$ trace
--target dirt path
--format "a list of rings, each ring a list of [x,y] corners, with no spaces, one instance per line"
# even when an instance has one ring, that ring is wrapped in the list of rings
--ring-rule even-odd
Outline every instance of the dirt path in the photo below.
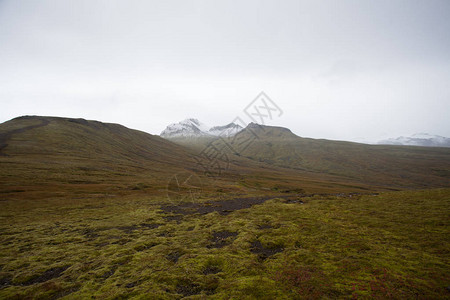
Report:
[[[22,133],[29,130],[45,126],[49,124],[50,122],[49,120],[43,119],[40,124],[32,125],[17,129],[9,131],[10,132],[0,133],[0,156],[7,156],[7,154],[3,153],[2,150],[8,146],[7,141],[13,136],[11,135]]]

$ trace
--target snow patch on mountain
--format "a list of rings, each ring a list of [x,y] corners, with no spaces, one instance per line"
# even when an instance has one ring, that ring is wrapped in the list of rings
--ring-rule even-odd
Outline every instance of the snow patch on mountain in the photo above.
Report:
[[[409,137],[401,136],[397,138],[391,138],[384,140],[378,142],[378,144],[397,145],[425,146],[430,147],[450,147],[450,138],[445,137],[441,136],[424,133],[418,133]]]
[[[209,127],[202,123],[196,119],[192,118],[188,118],[178,123],[173,123],[166,127],[166,129],[161,132],[160,136],[165,138],[188,137],[216,136],[227,137],[233,136],[237,133],[243,129],[240,125],[233,123],[227,124],[229,125]]]
[[[196,119],[190,118],[177,123],[170,124],[164,131],[162,131],[160,135],[163,137],[185,137],[198,136],[207,135],[206,131],[209,130],[207,126]]]
[[[229,123],[228,125],[222,126],[215,126],[209,129],[208,132],[210,134],[216,136],[228,137],[233,136],[239,132],[243,129],[240,125],[233,123]]]

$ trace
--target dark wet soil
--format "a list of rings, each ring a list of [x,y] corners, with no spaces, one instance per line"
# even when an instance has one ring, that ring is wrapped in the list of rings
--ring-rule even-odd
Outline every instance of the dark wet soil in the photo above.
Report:
[[[176,221],[178,225],[179,224],[183,218],[183,215],[179,214],[180,215],[174,215],[166,216],[162,217],[167,221]]]
[[[125,285],[126,288],[132,288],[140,284],[138,281],[134,281],[136,282],[132,282]]]
[[[183,297],[186,297],[200,294],[202,291],[202,290],[198,284],[186,282],[177,285],[177,294],[183,295]]]
[[[101,248],[105,247],[106,246],[110,244],[107,242],[103,242],[95,244],[96,247]]]
[[[131,239],[122,238],[118,240],[111,243],[111,244],[115,244],[124,245],[132,241]]]
[[[106,271],[101,277],[104,279],[106,279],[113,275],[114,274],[118,267],[119,266],[113,266],[110,270]]]
[[[133,231],[138,229],[138,226],[136,225],[133,225],[129,226],[123,226],[115,227],[118,229],[124,232],[124,233],[129,234],[133,233]]]
[[[263,225],[259,225],[258,228],[258,229],[262,230],[266,229],[270,229],[274,228],[272,225],[268,224],[261,224]]]
[[[12,276],[4,276],[6,277],[1,277],[0,280],[0,289],[4,287],[12,284]]]
[[[226,200],[211,201],[203,203],[191,203],[193,202],[181,203],[178,205],[162,205],[161,210],[166,213],[171,213],[180,215],[205,214],[217,211],[220,215],[226,215],[234,211],[251,207],[254,205],[261,204],[268,200],[276,198],[284,199],[286,203],[294,203],[303,204],[302,198],[317,196],[353,197],[364,195],[360,193],[347,193],[349,194],[340,193],[338,194],[306,194],[284,195],[238,198]],[[173,216],[168,217],[167,218],[173,218]],[[376,195],[375,193],[370,195]]]
[[[222,271],[221,269],[215,266],[208,266],[203,270],[203,274],[205,275],[212,274],[216,274]]]
[[[59,299],[66,296],[76,292],[79,290],[80,290],[80,286],[76,285],[76,286],[71,287],[61,291],[52,296],[51,299]]]
[[[141,223],[140,226],[143,227],[150,229],[155,229],[159,227],[160,225],[161,227],[161,224],[149,223]]]
[[[46,271],[40,275],[32,278],[21,284],[24,285],[31,285],[37,283],[41,283],[49,280],[55,278],[60,277],[62,274],[69,266],[65,266],[61,267],[58,267],[52,268]]]
[[[89,229],[84,229],[83,228],[82,233],[87,239],[92,240],[100,236],[96,233],[96,230],[88,228]]]
[[[232,240],[239,234],[235,232],[223,231],[219,231],[221,232],[214,232],[211,240],[211,244],[206,247],[209,248],[221,248],[227,245],[231,244]]]
[[[170,231],[164,230],[166,231],[163,231],[157,234],[158,237],[173,237],[174,235],[174,233]]]
[[[257,204],[261,204],[270,199],[279,198],[274,196],[262,196],[264,197],[259,197],[237,198],[228,200],[212,201],[204,203],[181,203],[175,206],[162,206],[161,208],[164,212],[169,213],[180,214],[184,215],[199,214],[205,214],[210,213],[216,211],[222,215],[226,215],[236,210],[247,208]],[[280,196],[284,198],[291,197],[293,196]]]
[[[268,248],[263,246],[260,241],[257,240],[253,242],[252,241],[250,251],[253,253],[258,254],[259,259],[264,260],[275,254],[283,251],[284,249],[281,247],[272,247]]]
[[[183,254],[178,251],[173,251],[175,252],[172,252],[167,255],[166,256],[167,260],[171,261],[175,263],[177,263],[179,259]]]
[[[144,251],[153,247],[157,245],[157,243],[148,243],[148,244],[136,246],[134,249],[138,252]]]

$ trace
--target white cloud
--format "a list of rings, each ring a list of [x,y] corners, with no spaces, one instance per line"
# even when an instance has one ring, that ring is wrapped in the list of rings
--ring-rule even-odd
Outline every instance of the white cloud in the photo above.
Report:
[[[157,134],[168,124],[189,117],[196,117],[208,124],[224,124],[242,114],[242,109],[263,89],[286,113],[272,124],[289,127],[299,135],[338,139],[361,137],[372,140],[385,136],[426,131],[435,134],[450,136],[450,122],[445,113],[450,110],[450,40],[448,36],[450,21],[446,14],[450,7],[449,1],[439,1],[331,1],[319,4],[311,1],[226,1],[222,2],[198,1],[1,1],[0,9],[0,121],[5,121],[18,115],[29,114],[73,116],[119,123]]]

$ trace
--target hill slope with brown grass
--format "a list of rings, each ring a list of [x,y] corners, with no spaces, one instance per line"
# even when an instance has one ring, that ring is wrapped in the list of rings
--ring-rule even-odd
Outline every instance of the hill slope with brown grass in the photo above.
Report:
[[[236,147],[227,155],[229,164],[216,178],[205,176],[197,161],[203,157],[194,151],[158,137],[118,125],[75,119],[44,117],[21,117],[0,125],[0,299],[107,299],[130,298],[179,299],[183,298],[244,299],[347,299],[351,298],[400,299],[449,299],[448,268],[450,189],[436,189],[374,193],[369,191],[398,188],[402,186],[445,185],[448,153],[442,150],[416,149],[400,147],[371,147],[358,144],[302,139],[283,128],[267,128],[254,140],[242,135],[222,146],[217,139],[213,146]],[[168,179],[176,172],[188,172],[202,178],[205,192],[192,202],[175,203],[164,194]],[[394,164],[381,173],[379,161]],[[385,185],[368,185],[367,178]],[[443,173],[431,174],[431,168],[439,168]]]
[[[169,175],[186,167],[192,167],[195,163],[191,154],[182,147],[161,138],[116,124],[112,124],[76,119],[48,117],[36,117],[20,117],[4,123],[0,125],[0,152],[1,184],[4,191],[9,189],[14,190],[20,189],[25,190],[31,186],[58,186],[62,188],[73,185],[80,190],[89,186],[103,187],[107,189],[112,186],[120,186],[125,188],[144,181],[154,185],[158,188],[163,189]]]
[[[269,165],[287,168],[303,173],[320,174],[337,177],[343,182],[348,181],[357,182],[371,186],[388,187],[396,189],[415,188],[450,187],[450,149],[446,148],[401,146],[369,145],[349,142],[303,138],[294,134],[287,128],[251,124],[235,136],[226,140],[214,140],[218,147],[224,149],[230,154],[236,153],[243,157]],[[174,142],[199,150],[199,144],[210,142],[210,140],[202,140],[174,139]],[[228,146],[219,146],[224,143]]]
[[[227,142],[228,146],[220,148],[220,139],[212,143],[224,151],[231,146],[234,150],[227,153],[226,165],[216,177],[207,176],[199,161],[209,164],[208,158],[197,154],[209,144],[210,140],[200,141],[182,146],[157,136],[118,125],[80,119],[30,116],[17,118],[0,125],[0,197],[41,199],[50,196],[78,195],[87,193],[92,195],[125,194],[139,192],[149,194],[166,195],[169,179],[182,171],[198,175],[202,182],[202,191],[209,195],[227,196],[248,194],[361,192],[415,188],[442,187],[448,186],[450,165],[450,149],[385,146],[372,146],[352,143],[299,138],[287,129],[276,127],[262,127],[248,128]]]
[[[271,166],[265,163],[231,154],[219,176],[213,178],[206,176],[202,165],[210,163],[207,158],[195,155],[199,152],[166,140],[158,136],[127,128],[121,125],[79,119],[32,116],[26,116],[13,119],[0,125],[0,196],[21,198],[26,197],[41,199],[51,195],[61,196],[87,193],[100,195],[142,192],[161,195],[166,194],[168,182],[174,175],[184,171],[194,173],[202,178],[204,192],[226,195],[232,193],[245,194],[249,193],[286,192],[335,192],[366,191],[371,187],[351,180],[341,181],[339,177]]]

